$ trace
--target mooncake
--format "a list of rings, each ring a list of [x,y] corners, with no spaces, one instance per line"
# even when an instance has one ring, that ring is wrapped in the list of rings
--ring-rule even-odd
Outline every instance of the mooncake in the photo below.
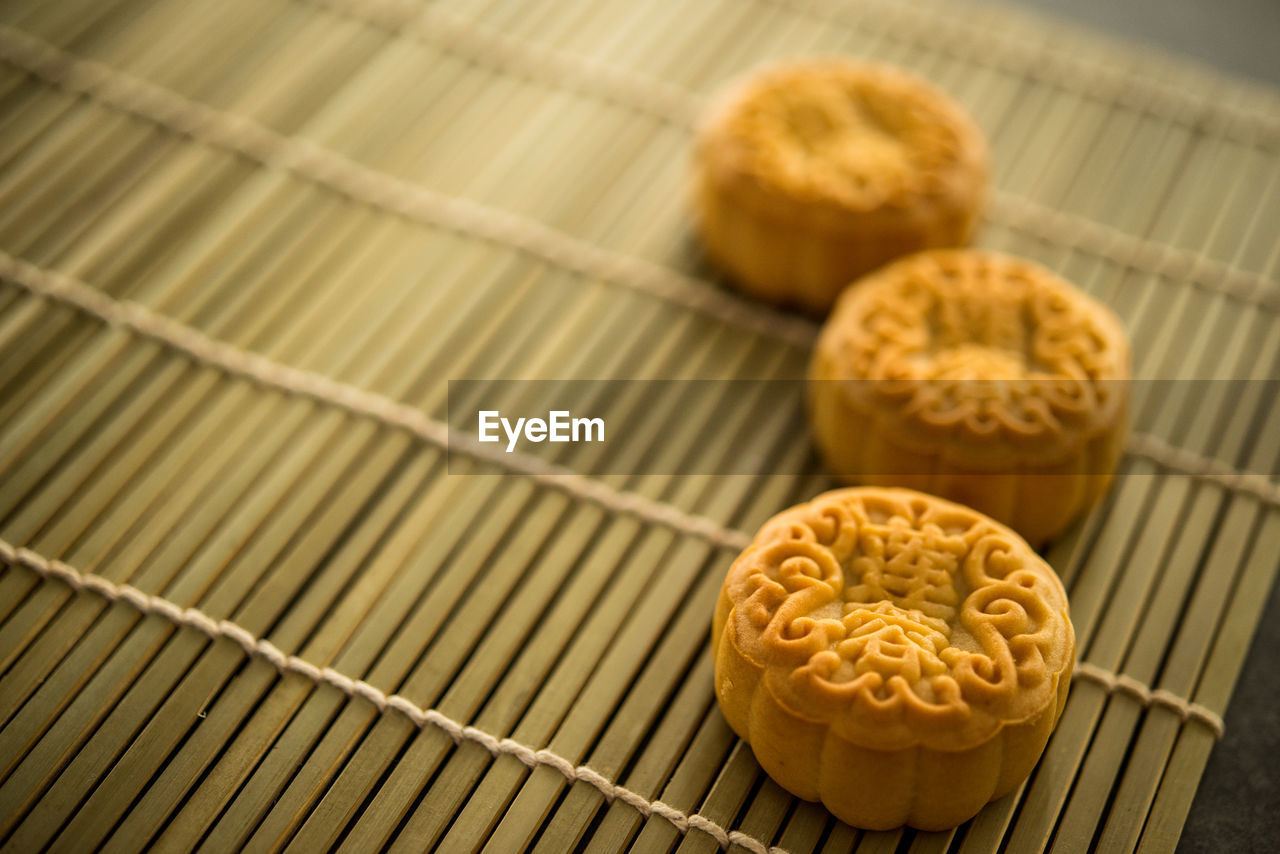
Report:
[[[892,67],[828,58],[773,66],[730,88],[709,110],[695,141],[694,202],[701,236],[708,254],[747,293],[773,301],[826,312],[840,291],[857,277],[897,257],[927,248],[960,246],[967,243],[982,208],[987,178],[987,150],[979,129],[949,97],[925,81]]]
[[[861,487],[831,491],[769,520],[727,571],[715,612],[712,641],[717,702],[732,729],[749,744],[762,768],[779,784],[800,798],[822,802],[836,817],[859,828],[887,829],[906,824],[929,831],[954,827],[975,815],[986,803],[1015,789],[1033,769],[1065,705],[1074,658],[1074,636],[1063,586],[1051,568],[1012,530],[969,508],[911,490]]]
[[[1056,535],[1103,495],[1121,455],[1127,425],[1129,348],[1122,325],[1109,309],[1049,271],[1022,259],[980,250],[935,250],[903,259],[859,281],[844,294],[823,327],[810,364],[808,394],[811,427],[816,444],[834,474],[849,483],[911,487],[964,503],[1011,526],[1037,547]]]

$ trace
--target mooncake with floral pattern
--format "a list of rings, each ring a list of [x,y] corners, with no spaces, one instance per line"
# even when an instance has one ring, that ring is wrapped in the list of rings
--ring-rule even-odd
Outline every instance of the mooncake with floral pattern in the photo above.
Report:
[[[1012,530],[969,508],[911,490],[862,487],[832,491],[773,517],[734,562],[722,586],[713,624],[716,697],[729,724],[751,747],[761,766],[776,782],[800,798],[823,802],[836,817],[859,828],[887,829],[906,824],[928,831],[953,827],[972,817],[989,801],[1015,789],[1033,769],[1065,705],[1074,658],[1074,638],[1065,591],[1052,569]]]
[[[912,487],[966,504],[1007,524],[1037,546],[1053,537],[1102,497],[1122,454],[1127,425],[1130,360],[1128,340],[1119,321],[1107,307],[1046,269],[1022,259],[982,250],[935,250],[901,260],[863,279],[846,292],[825,324],[811,360],[808,389],[811,428],[818,447],[833,474],[850,483]]]
[[[826,312],[840,291],[859,276],[899,256],[929,248],[960,246],[968,241],[981,211],[987,183],[987,154],[984,139],[970,118],[947,95],[921,78],[892,67],[840,59],[814,59],[773,66],[745,79],[715,103],[700,128],[695,147],[695,208],[706,251],[741,289],[761,298]]]

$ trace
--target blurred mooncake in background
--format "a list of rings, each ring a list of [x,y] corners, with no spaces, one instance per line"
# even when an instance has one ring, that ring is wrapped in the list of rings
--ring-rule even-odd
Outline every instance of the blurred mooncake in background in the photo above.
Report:
[[[745,79],[714,103],[700,129],[695,146],[695,206],[702,239],[711,258],[746,292],[761,298],[824,313],[852,280],[900,256],[929,248],[962,246],[968,241],[981,211],[987,180],[987,148],[980,132],[968,116],[944,93],[914,75],[891,67],[832,59],[799,61],[771,67]]]
[[[1015,532],[966,507],[909,490],[861,487],[832,491],[771,518],[729,569],[718,600],[712,635],[717,700],[729,724],[751,747],[761,766],[776,782],[800,798],[821,801],[838,818],[856,827],[883,830],[906,824],[929,831],[953,827],[974,816],[986,803],[1015,789],[1035,766],[1065,705],[1074,661],[1074,636],[1063,586],[1051,568]]]
[[[1036,546],[1053,537],[1103,495],[1121,455],[1126,432],[1130,359],[1128,342],[1120,322],[1108,308],[1049,271],[1021,259],[979,250],[941,250],[917,254],[876,272],[847,290],[824,326],[809,367],[810,424],[817,445],[833,474],[851,483],[910,487],[963,503],[1010,526]]]

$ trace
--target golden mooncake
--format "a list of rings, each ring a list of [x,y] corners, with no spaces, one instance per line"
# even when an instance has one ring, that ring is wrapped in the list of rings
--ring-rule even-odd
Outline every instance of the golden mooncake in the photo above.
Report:
[[[832,491],[773,517],[731,566],[718,599],[712,634],[716,697],[729,724],[751,747],[761,766],[776,782],[800,798],[822,802],[838,818],[860,828],[887,829],[906,824],[925,830],[950,829],[975,815],[986,803],[1015,789],[1033,769],[1065,705],[1074,658],[1074,636],[1063,586],[1051,568],[1016,533],[969,508],[911,490],[864,487]]]
[[[1057,534],[1103,495],[1121,455],[1127,425],[1129,349],[1123,327],[1109,309],[1049,271],[1021,259],[979,250],[935,250],[903,259],[858,282],[845,293],[824,326],[810,364],[808,392],[811,428],[817,445],[832,472],[846,482],[915,488],[964,503],[1012,527],[1037,547]]]
[[[930,248],[962,246],[969,240],[982,207],[987,179],[986,145],[977,127],[949,97],[920,78],[890,67],[830,58],[770,67],[731,89],[711,107],[695,141],[694,200],[700,232],[708,254],[746,292],[765,299],[821,311],[828,310],[839,292],[857,277],[899,256]]]

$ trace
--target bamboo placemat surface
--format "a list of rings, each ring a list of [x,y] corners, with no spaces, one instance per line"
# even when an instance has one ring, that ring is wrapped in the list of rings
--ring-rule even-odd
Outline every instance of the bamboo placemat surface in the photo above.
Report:
[[[708,851],[721,844],[802,852],[1170,850],[1176,842],[1280,559],[1280,410],[1274,390],[1280,356],[1280,99],[1200,70],[986,6],[841,0],[533,0],[452,0],[427,6],[380,0],[7,0],[0,7],[0,836],[6,850],[277,849]],[[715,593],[746,531],[830,485],[811,456],[800,403],[720,394],[679,401],[618,394],[595,413],[637,425],[611,475],[589,476],[597,446],[571,446],[543,459],[480,453],[461,436],[475,426],[447,405],[447,379],[802,377],[813,323],[740,300],[717,284],[691,239],[685,201],[690,129],[703,99],[725,80],[773,56],[844,53],[906,65],[937,82],[970,108],[991,141],[997,188],[980,243],[1036,258],[1114,306],[1131,332],[1138,378],[1256,381],[1161,384],[1135,401],[1135,438],[1108,500],[1047,553],[1068,587],[1083,670],[1046,754],[1027,784],[952,833],[860,833],[768,781],[715,708],[707,640]],[[759,477],[679,476],[733,453],[768,461]]]

